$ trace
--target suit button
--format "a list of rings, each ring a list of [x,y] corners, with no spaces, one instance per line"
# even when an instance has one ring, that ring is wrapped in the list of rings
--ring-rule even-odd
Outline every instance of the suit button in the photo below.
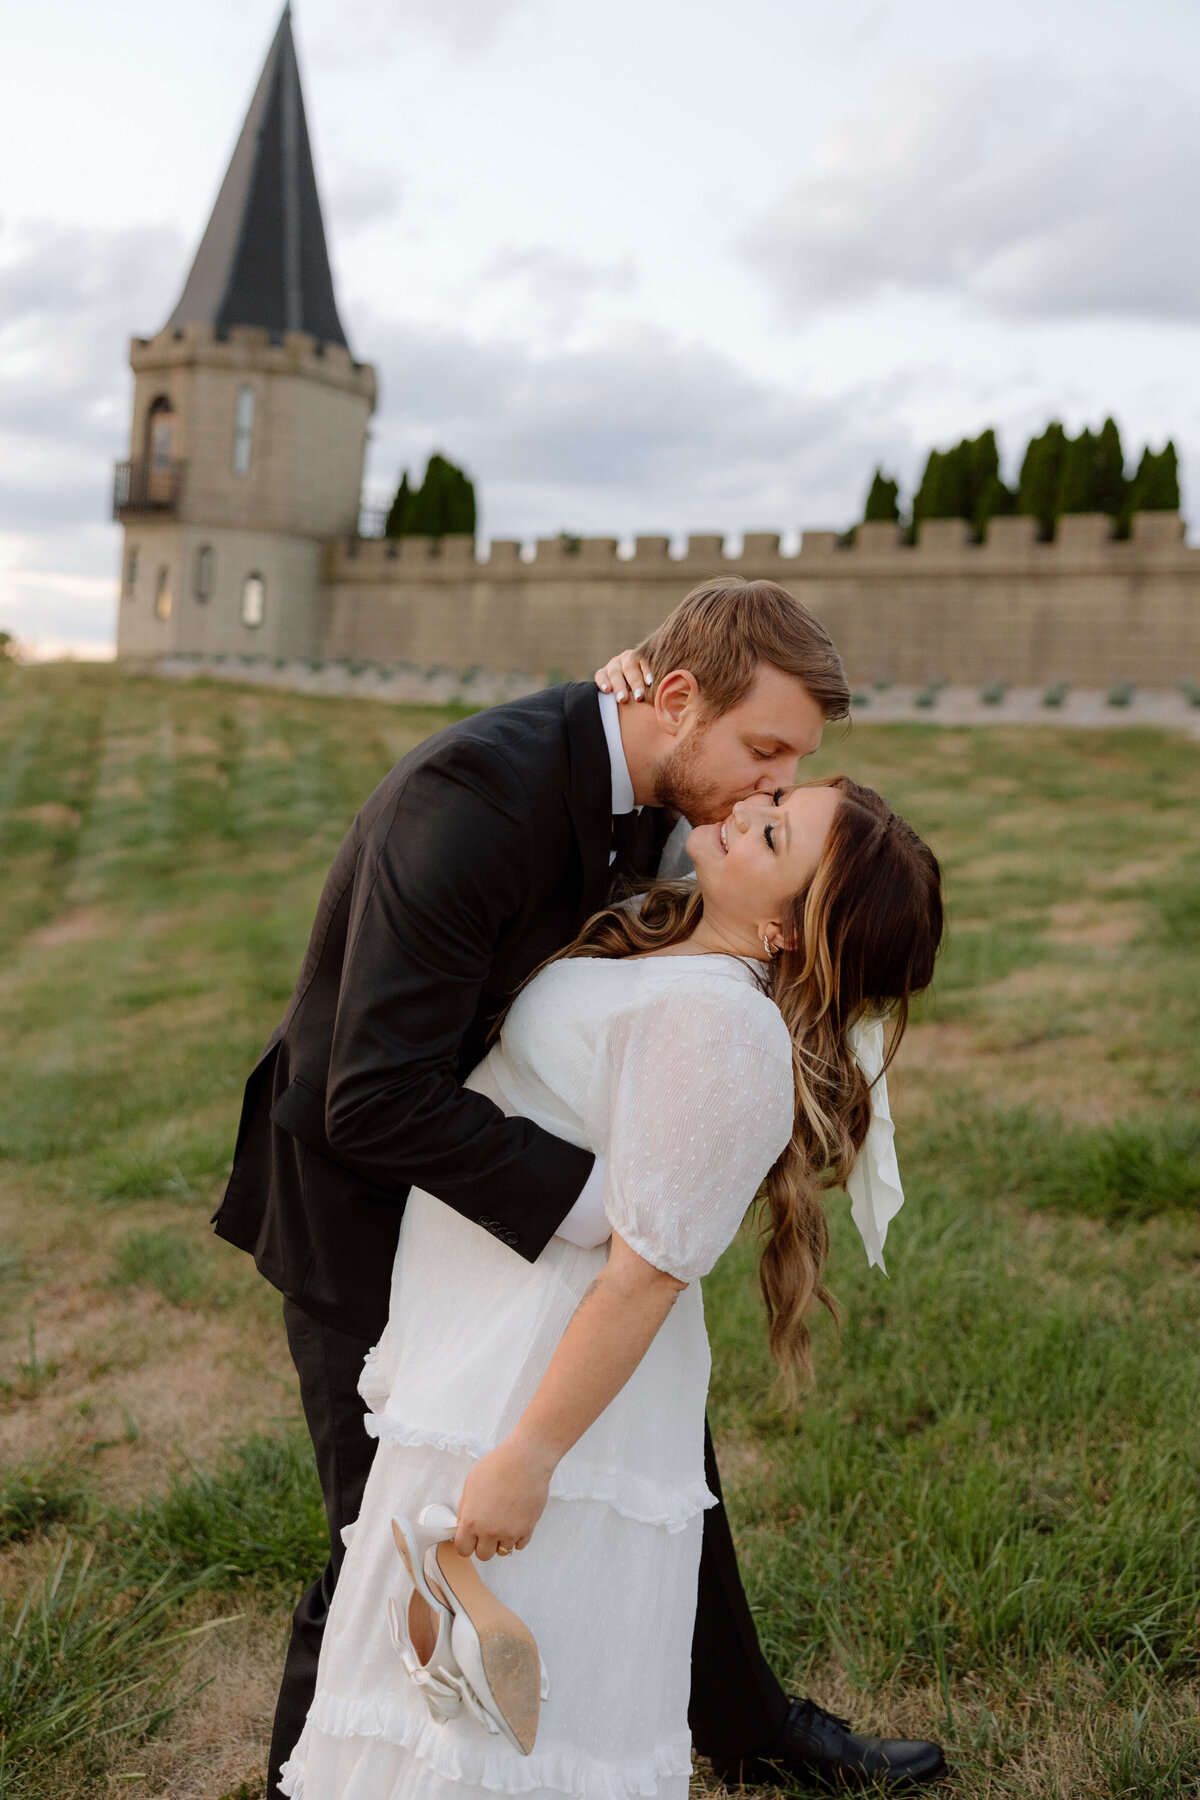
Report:
[[[506,1230],[502,1235],[506,1244],[510,1246],[515,1246],[519,1241],[518,1234],[511,1230]]]

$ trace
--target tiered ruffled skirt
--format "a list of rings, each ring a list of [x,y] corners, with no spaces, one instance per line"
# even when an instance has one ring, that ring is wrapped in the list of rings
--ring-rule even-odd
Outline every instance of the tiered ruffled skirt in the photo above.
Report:
[[[283,1791],[294,1800],[430,1800],[502,1794],[608,1800],[685,1800],[691,1771],[687,1711],[702,1511],[653,1520],[628,1516],[618,1491],[604,1498],[551,1498],[529,1547],[512,1557],[483,1565],[486,1582],[533,1628],[551,1684],[533,1753],[525,1758],[468,1715],[437,1725],[403,1668],[387,1629],[387,1599],[406,1605],[411,1587],[391,1540],[390,1517],[438,1500],[455,1505],[473,1458],[466,1453],[394,1441],[387,1416],[372,1419],[381,1440],[326,1630],[317,1695],[304,1733],[284,1772]],[[645,1510],[646,1494],[629,1497],[637,1510]]]
[[[532,1266],[430,1196],[414,1191],[406,1209],[394,1276],[390,1322],[359,1381],[378,1449],[326,1626],[316,1696],[302,1737],[284,1771],[283,1792],[296,1800],[469,1800],[500,1794],[608,1800],[685,1800],[691,1771],[687,1710],[703,1509],[714,1503],[703,1479],[703,1419],[709,1360],[699,1287],[685,1290],[633,1378],[560,1464],[552,1481],[549,1503],[526,1550],[481,1566],[487,1583],[533,1630],[550,1681],[533,1753],[526,1759],[468,1715],[436,1725],[403,1666],[388,1629],[388,1600],[405,1610],[412,1587],[394,1546],[389,1520],[437,1501],[455,1507],[472,1464],[503,1439],[529,1401],[583,1293],[605,1264],[606,1250],[581,1250],[555,1238]]]

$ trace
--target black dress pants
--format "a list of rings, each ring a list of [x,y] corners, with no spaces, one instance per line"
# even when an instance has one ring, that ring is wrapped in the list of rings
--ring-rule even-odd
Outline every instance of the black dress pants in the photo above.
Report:
[[[324,1498],[330,1533],[330,1558],[323,1572],[297,1605],[273,1727],[268,1780],[268,1800],[278,1800],[278,1772],[299,1739],[314,1692],[323,1628],[344,1556],[341,1529],[357,1517],[376,1445],[363,1428],[365,1407],[356,1389],[369,1342],[320,1324],[291,1302],[284,1301],[284,1319]],[[725,1509],[721,1503],[705,1512],[694,1639],[689,1723],[697,1750],[722,1762],[770,1750],[782,1728],[789,1702],[761,1652],[742,1586]],[[705,1455],[706,1478],[711,1491],[720,1497],[719,1473],[706,1428]]]

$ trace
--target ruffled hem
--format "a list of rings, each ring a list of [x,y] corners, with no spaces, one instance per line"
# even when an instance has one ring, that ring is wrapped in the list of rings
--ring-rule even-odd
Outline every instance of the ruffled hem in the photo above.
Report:
[[[385,1368],[383,1352],[380,1344],[367,1351],[358,1383],[358,1392],[374,1414],[382,1412],[386,1407],[390,1391],[390,1382]]]
[[[719,1503],[703,1480],[671,1490],[629,1471],[569,1461],[560,1464],[550,1482],[550,1498],[563,1500],[599,1502],[632,1522],[665,1529],[671,1534],[684,1530],[697,1514]],[[386,1445],[408,1448],[429,1448],[478,1460],[493,1447],[479,1439],[410,1426],[386,1412],[370,1412],[363,1421],[368,1434]]]
[[[280,1790],[290,1800],[304,1800],[305,1744],[313,1730],[333,1739],[381,1739],[427,1763],[444,1779],[497,1793],[520,1794],[543,1788],[585,1800],[654,1800],[662,1780],[691,1776],[690,1742],[686,1739],[658,1748],[652,1757],[619,1765],[601,1763],[572,1750],[533,1752],[528,1758],[465,1745],[431,1720],[368,1700],[339,1698],[327,1693],[316,1696],[300,1743],[281,1771]]]

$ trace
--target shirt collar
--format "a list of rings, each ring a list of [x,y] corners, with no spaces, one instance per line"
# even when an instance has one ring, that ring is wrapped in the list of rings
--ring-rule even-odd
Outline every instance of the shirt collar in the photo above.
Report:
[[[629,772],[621,736],[618,702],[613,694],[601,692],[598,697],[601,717],[610,760],[612,795],[612,814],[616,816],[636,810],[633,784]]]

